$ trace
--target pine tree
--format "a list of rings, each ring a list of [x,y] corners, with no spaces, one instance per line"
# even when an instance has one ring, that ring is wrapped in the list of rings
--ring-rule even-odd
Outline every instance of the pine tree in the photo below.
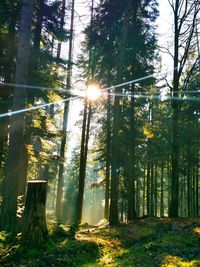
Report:
[[[15,231],[16,223],[17,199],[19,182],[21,153],[23,141],[24,119],[24,113],[18,115],[12,116],[11,121],[10,133],[9,146],[6,176],[4,180],[3,187],[2,219],[2,225],[3,229],[11,231]],[[22,7],[22,18],[21,23],[20,38],[18,46],[18,50],[15,81],[17,85],[20,84],[26,84],[27,78],[27,74],[29,58],[30,43],[31,27],[32,21],[33,1],[24,0]],[[13,106],[13,110],[23,109],[25,107],[26,97],[26,91],[22,88],[16,87],[14,91]]]
[[[138,1],[133,3],[133,1],[124,2],[118,1],[102,1],[94,14],[93,28],[86,28],[87,40],[87,47],[93,51],[93,59],[97,64],[93,65],[94,78],[101,82],[103,85],[107,85],[120,83],[126,80],[137,78],[153,71],[152,65],[150,62],[155,56],[155,45],[156,41],[153,24],[157,16],[156,1]],[[119,145],[121,142],[121,134],[119,135],[123,121],[121,102],[120,98],[116,95],[113,112],[113,122],[112,137],[111,190],[110,223],[114,224],[118,222],[118,199],[117,195],[119,178],[121,165],[121,159]],[[133,209],[130,213],[130,219],[134,218],[134,198],[130,198],[129,203],[130,209]],[[135,178],[133,173],[133,169],[129,169],[129,185]],[[132,120],[132,115],[130,115],[129,122],[131,125],[131,137],[135,127]],[[129,168],[134,165],[134,156],[130,158],[130,154],[128,154],[130,161]],[[134,189],[134,183],[131,184],[129,196],[132,197]],[[130,114],[134,114],[133,106],[134,98],[131,105],[128,104],[130,108]],[[123,89],[135,92],[128,87]],[[122,89],[118,89],[115,93],[120,93]],[[132,137],[129,146],[134,143]],[[148,29],[146,32],[141,29]],[[152,26],[149,28],[148,22]]]

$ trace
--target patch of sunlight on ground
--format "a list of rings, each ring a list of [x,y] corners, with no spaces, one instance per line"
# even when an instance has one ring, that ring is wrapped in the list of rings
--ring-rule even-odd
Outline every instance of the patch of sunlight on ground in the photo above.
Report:
[[[99,245],[104,245],[110,247],[115,247],[115,248],[121,245],[121,242],[118,240],[108,240],[103,238],[97,237],[85,237],[78,234],[77,235],[78,240],[82,240],[80,241],[84,240],[94,242],[98,244]]]
[[[199,236],[200,236],[200,228],[194,228],[194,233]]]
[[[164,260],[161,265],[161,267],[196,267],[200,266],[200,260],[193,260],[189,262],[187,261],[182,260],[180,257],[174,256],[166,256]]]
[[[91,242],[95,242],[100,248],[101,246],[101,255],[97,262],[96,261],[95,267],[102,266],[106,266],[113,267],[117,266],[115,262],[116,256],[119,257],[119,256],[124,254],[125,253],[125,249],[123,249],[123,248],[120,241],[118,240],[110,240],[96,236],[84,236],[80,234],[77,235],[78,240],[83,241],[83,240]],[[87,264],[83,266],[86,267],[95,266],[93,265]]]

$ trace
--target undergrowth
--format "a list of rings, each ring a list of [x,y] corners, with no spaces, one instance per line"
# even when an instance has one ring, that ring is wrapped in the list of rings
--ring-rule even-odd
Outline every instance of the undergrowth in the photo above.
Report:
[[[175,220],[150,218],[152,219],[140,219],[131,224],[125,224],[115,227],[101,226],[91,227],[89,226],[80,228],[76,235],[72,237],[71,232],[66,230],[65,226],[60,226],[50,231],[52,241],[40,248],[27,249],[20,246],[20,234],[16,238],[5,232],[0,232],[0,266],[26,266],[31,267],[50,266],[63,267],[72,266],[76,267],[80,266],[87,267],[109,266],[112,267],[116,266],[129,267],[152,267],[156,266],[165,267],[193,267],[200,266],[200,219],[181,219]]]

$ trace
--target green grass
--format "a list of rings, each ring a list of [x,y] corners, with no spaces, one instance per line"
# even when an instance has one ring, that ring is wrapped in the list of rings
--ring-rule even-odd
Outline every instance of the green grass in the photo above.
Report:
[[[16,238],[4,232],[0,232],[0,266],[26,266],[30,267],[49,266],[57,266],[62,267],[71,266],[77,267],[81,266],[86,267],[96,267],[107,266],[112,267],[117,266],[126,267],[130,266],[137,267],[152,267],[156,266],[165,267],[193,267],[200,266],[200,220],[190,219],[168,220],[170,219],[146,219],[144,220],[137,220],[132,224],[109,228],[110,227],[83,227],[77,234],[75,240],[70,239],[65,229],[56,229],[56,231],[51,231],[51,242],[47,244],[41,249],[35,248],[27,250],[19,245],[20,235]]]

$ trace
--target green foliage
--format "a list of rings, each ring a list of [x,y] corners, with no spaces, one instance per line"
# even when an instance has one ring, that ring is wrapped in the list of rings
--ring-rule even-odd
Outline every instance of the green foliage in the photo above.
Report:
[[[7,234],[1,231],[1,235],[0,255],[1,257],[0,264],[8,264],[8,266],[20,266],[22,265],[34,267],[41,266],[75,266],[73,267],[83,266],[88,267],[103,266],[158,267],[156,266],[169,267],[197,267],[200,263],[199,241],[200,231],[200,225],[198,220],[192,220],[181,219],[177,220],[159,219],[147,219],[136,220],[133,224],[119,226],[112,228],[103,227],[83,227],[77,232],[75,240],[71,240],[66,234],[65,225],[56,230],[51,237],[54,243],[48,243],[44,248],[25,250],[18,246],[17,239],[13,244],[6,242]]]
[[[10,234],[4,231],[1,231],[0,234],[0,242],[3,243],[7,242],[10,235]]]
[[[66,68],[68,62],[56,56],[56,49],[53,41],[58,41],[67,40],[68,31],[60,28],[61,5],[61,1],[51,1],[51,3],[45,0],[37,0],[34,6],[32,25],[31,45],[29,65],[29,72],[27,84],[38,86],[44,86],[54,88],[59,87],[63,80],[63,72]],[[45,166],[56,149],[52,149],[52,145],[45,145],[44,142],[53,142],[58,146],[60,134],[56,127],[60,125],[53,118],[54,109],[49,109],[26,113],[25,132],[25,144],[28,155],[30,166],[30,171],[28,175],[28,179],[32,179],[39,175],[41,176],[40,171],[44,172]],[[2,0],[0,4],[0,80],[7,82],[14,82],[15,76],[15,69],[18,37],[19,31],[19,23],[21,12],[21,1],[6,1]],[[27,91],[27,107],[31,107],[40,104],[62,100],[62,96],[52,90],[48,91],[30,88]],[[7,138],[6,133],[2,138],[2,133],[0,133],[0,166],[1,170],[0,177],[4,175],[3,168],[5,164],[7,149]],[[0,113],[7,112],[11,105],[12,99],[9,95],[14,89],[5,87],[2,92],[7,95],[3,99],[4,106],[1,105]],[[50,180],[56,177],[55,168],[51,167],[49,173]],[[2,131],[7,131],[9,120],[5,126],[1,121],[1,125]],[[38,145],[36,136],[40,136],[40,147],[38,150]],[[37,161],[40,161],[41,169],[35,167]],[[56,109],[58,115],[61,109]],[[2,148],[2,142],[5,147]]]

